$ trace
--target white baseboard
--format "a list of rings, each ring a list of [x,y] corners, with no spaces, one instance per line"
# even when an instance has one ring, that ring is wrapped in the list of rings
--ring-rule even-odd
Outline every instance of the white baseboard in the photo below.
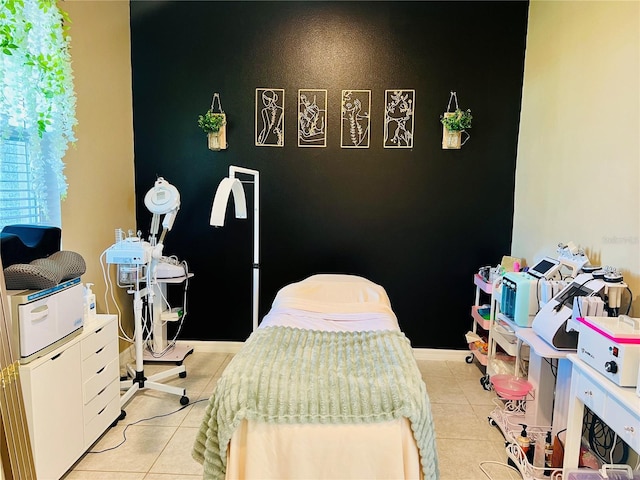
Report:
[[[121,377],[125,377],[127,374],[127,370],[126,368],[127,364],[131,363],[132,359],[135,360],[135,346],[132,344],[124,350],[120,352],[119,356],[120,374]]]
[[[448,361],[465,361],[465,358],[469,356],[470,352],[466,349],[464,350],[442,349],[418,348],[413,349],[416,360]]]
[[[443,349],[413,348],[414,355],[417,360],[454,361],[464,361],[469,354],[469,350],[451,350]],[[211,353],[237,353],[245,342],[217,341],[177,341],[178,344],[190,345],[195,351]]]

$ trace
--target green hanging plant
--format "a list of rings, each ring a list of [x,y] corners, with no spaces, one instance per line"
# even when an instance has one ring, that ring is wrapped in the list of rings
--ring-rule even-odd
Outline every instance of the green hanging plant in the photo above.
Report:
[[[217,133],[226,123],[225,115],[222,113],[215,113],[209,109],[204,115],[199,115],[198,120],[198,126],[206,133]]]
[[[56,172],[58,189],[63,199],[66,194],[67,187],[62,160],[69,144],[75,142],[74,128],[77,123],[75,110],[76,104],[70,53],[70,38],[68,34],[69,15],[58,7],[55,0],[0,0],[0,81],[4,87],[0,90],[0,141],[17,138],[25,143],[29,157],[36,194],[40,198],[46,198],[45,172],[49,170]]]
[[[466,129],[471,128],[471,124],[473,117],[470,109],[464,110],[458,108],[453,112],[447,112],[439,118],[441,122],[447,130],[452,131],[461,131]]]

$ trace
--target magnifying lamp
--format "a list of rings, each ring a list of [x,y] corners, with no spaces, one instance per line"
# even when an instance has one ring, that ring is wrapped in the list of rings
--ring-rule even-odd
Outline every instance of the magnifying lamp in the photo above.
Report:
[[[177,189],[162,177],[159,177],[152,188],[146,194],[144,200],[145,206],[153,215],[150,231],[150,240],[153,245],[156,236],[159,230],[161,215],[165,215],[162,223],[163,231],[160,240],[161,244],[167,231],[171,230],[180,206],[180,195]]]

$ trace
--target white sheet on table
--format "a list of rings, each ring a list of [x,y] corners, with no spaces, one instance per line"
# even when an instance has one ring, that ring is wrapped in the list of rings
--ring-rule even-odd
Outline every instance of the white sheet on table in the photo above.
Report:
[[[348,331],[352,332],[361,331],[400,330],[396,316],[390,309],[386,312],[339,314],[333,314],[312,312],[290,308],[277,308],[271,310],[263,319],[259,326],[261,328],[272,326],[285,326],[304,329],[328,331]]]

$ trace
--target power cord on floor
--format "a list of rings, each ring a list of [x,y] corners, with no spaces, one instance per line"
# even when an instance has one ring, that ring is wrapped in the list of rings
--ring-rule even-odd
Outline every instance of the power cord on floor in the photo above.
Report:
[[[87,451],[86,453],[91,453],[98,454],[117,449],[125,443],[127,439],[126,436],[126,431],[129,426],[135,425],[145,421],[168,416],[176,413],[188,407],[204,401],[208,401],[208,398],[204,398],[193,402],[191,402],[171,412],[164,414],[157,415],[139,420],[126,425],[122,433],[123,439],[120,443],[112,447],[101,450],[96,451],[92,450]]]
[[[484,465],[487,464],[492,464],[501,466],[506,467],[511,470],[517,473],[518,477],[515,478],[520,478],[522,477],[520,471],[516,468],[506,463],[496,461],[492,461],[486,460],[488,461],[482,461],[478,464],[481,470],[487,477],[487,478],[492,479],[491,475],[485,470]]]

